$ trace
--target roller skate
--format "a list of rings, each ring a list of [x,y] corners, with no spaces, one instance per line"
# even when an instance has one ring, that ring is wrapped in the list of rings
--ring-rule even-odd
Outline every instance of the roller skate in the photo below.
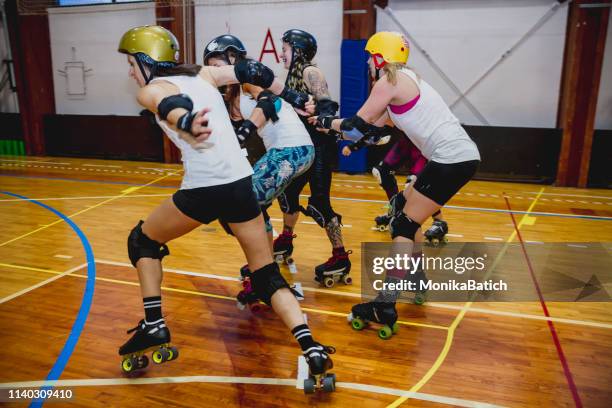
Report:
[[[291,273],[293,274],[297,273],[297,268],[294,260],[292,257],[293,250],[294,248],[292,242],[297,235],[284,231],[273,241],[273,254],[275,261],[279,263],[283,262],[287,264]]]
[[[428,245],[436,247],[440,245],[448,242],[446,235],[448,232],[448,225],[445,221],[441,220],[434,220],[432,225],[424,234],[426,240]]]
[[[304,353],[304,356],[309,367],[309,376],[304,381],[304,390],[305,394],[311,394],[318,390],[325,392],[331,392],[335,391],[336,378],[334,373],[327,373],[327,371],[333,368],[333,362],[329,354],[334,354],[336,350],[331,346],[325,346],[317,343],[317,346],[311,348]]]
[[[388,230],[391,217],[389,214],[385,214],[375,217],[375,221],[376,225],[375,229],[381,232],[384,232]]]
[[[360,331],[366,327],[371,322],[376,323],[382,326],[378,331],[378,335],[381,339],[385,340],[389,339],[393,335],[397,333],[399,327],[397,322],[398,318],[394,303],[378,302],[374,301],[365,303],[358,304],[352,307],[352,311],[347,318],[353,329]]]
[[[351,263],[349,259],[349,255],[352,251],[346,251],[343,249],[338,249],[334,248],[332,255],[325,263],[318,265],[315,269],[315,281],[316,281],[328,288],[332,287],[341,280],[346,285],[352,284],[352,279],[349,275],[351,267]]]
[[[152,356],[153,361],[158,365],[167,361],[175,360],[179,356],[178,349],[170,344],[171,339],[169,330],[163,321],[152,325],[146,324],[144,319],[139,322],[137,326],[127,331],[128,334],[135,332],[133,336],[124,344],[119,349],[119,354],[122,358],[121,368],[124,373],[128,374],[147,367],[149,360],[145,353],[149,351],[153,351]]]
[[[237,295],[237,306],[240,310],[244,310],[247,306],[252,313],[258,313],[266,310],[270,307],[267,305],[258,298],[253,289],[251,283],[251,273],[247,265],[245,265],[240,269],[241,277],[240,277],[243,288]]]

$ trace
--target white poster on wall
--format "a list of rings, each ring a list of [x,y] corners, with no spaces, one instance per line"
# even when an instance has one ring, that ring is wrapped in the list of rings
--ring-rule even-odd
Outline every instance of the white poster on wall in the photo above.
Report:
[[[388,5],[402,25],[462,92],[470,87],[505,54],[502,62],[470,92],[467,98],[490,125],[517,127],[555,127],[560,85],[567,18],[567,2],[551,12],[551,8],[556,2],[552,0],[517,0],[510,2],[503,0],[417,0],[409,1],[391,0]],[[442,78],[423,53],[412,46],[408,63],[429,83],[438,91],[449,105],[454,104],[460,97]],[[460,100],[452,109],[463,123],[473,125],[483,125],[482,120]],[[382,10],[377,15],[377,31],[400,31],[398,25]],[[527,34],[524,42],[510,54],[505,53]],[[537,24],[544,15],[550,17],[541,23]]]
[[[214,5],[197,5],[195,10],[196,32],[196,62],[201,64],[205,45],[216,36],[229,33],[238,37],[244,44],[250,57],[259,60],[272,69],[279,78],[286,79],[286,71],[280,58],[282,44],[281,37],[286,30],[295,28],[304,30],[314,35],[318,43],[318,50],[314,61],[322,70],[326,77],[332,98],[339,101],[340,81],[340,55],[342,36],[343,4],[341,0],[308,0],[295,2],[275,3]]]
[[[115,115],[138,115],[141,109],[135,98],[138,87],[134,80],[128,76],[129,68],[125,55],[117,52],[118,44],[123,33],[132,27],[149,24],[155,24],[155,7],[153,3],[140,3],[136,4],[119,4],[48,9],[56,112],[60,114]]]

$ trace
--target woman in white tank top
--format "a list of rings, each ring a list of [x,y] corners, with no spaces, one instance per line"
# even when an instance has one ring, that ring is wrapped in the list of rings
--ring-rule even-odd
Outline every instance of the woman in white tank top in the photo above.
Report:
[[[305,108],[308,97],[285,89],[268,68],[254,61],[219,68],[194,65],[179,65],[179,47],[175,35],[160,26],[142,26],[127,31],[120,41],[119,52],[126,54],[130,68],[130,75],[140,87],[137,98],[141,105],[156,114],[158,121],[181,151],[185,174],[180,190],[159,205],[145,221],[140,221],[128,236],[128,251],[130,259],[138,272],[146,317],[134,329],[135,333],[118,351],[123,358],[122,367],[125,372],[146,367],[148,361],[143,351],[158,346],[154,359],[171,360],[176,354],[176,349],[166,345],[170,342],[170,334],[162,316],[161,305],[162,258],[169,254],[166,243],[187,233],[201,225],[220,219],[227,223],[240,243],[251,271],[248,299],[253,302],[264,302],[272,306],[293,333],[299,333],[299,342],[313,375],[323,375],[332,365],[328,355],[333,349],[314,342],[299,305],[273,259],[268,243],[261,211],[253,191],[251,178],[252,170],[237,141],[221,95],[217,88],[222,85],[247,82],[267,88],[289,100],[296,106]]]
[[[225,103],[242,144],[247,138],[260,134],[267,152],[254,164],[253,187],[257,200],[262,208],[271,249],[272,249],[273,229],[270,219],[266,211],[274,199],[280,196],[292,181],[307,171],[313,163],[315,153],[313,144],[305,127],[295,111],[289,104],[264,92],[262,88],[247,84],[225,86],[224,93]],[[228,34],[216,37],[205,46],[203,60],[205,66],[214,66],[219,67],[234,64],[239,60],[246,58],[246,49],[237,37]]]
[[[367,138],[377,137],[382,131],[381,127],[389,117],[397,127],[403,131],[429,161],[412,187],[398,194],[391,199],[393,215],[390,224],[390,231],[394,242],[405,243],[400,252],[419,257],[421,253],[420,246],[414,246],[415,241],[422,242],[421,224],[430,216],[435,213],[473,177],[480,161],[478,149],[437,92],[428,84],[406,67],[409,51],[408,43],[400,33],[380,32],[373,35],[368,41],[365,48],[371,55],[369,66],[376,80],[368,99],[353,118],[339,119],[330,116],[314,118],[321,127],[360,135]],[[375,316],[391,316],[384,323],[392,327],[398,317],[394,307],[399,291],[382,291],[376,301],[353,306],[353,316],[368,319]],[[405,270],[387,272],[387,280],[393,282],[401,280],[407,275]]]

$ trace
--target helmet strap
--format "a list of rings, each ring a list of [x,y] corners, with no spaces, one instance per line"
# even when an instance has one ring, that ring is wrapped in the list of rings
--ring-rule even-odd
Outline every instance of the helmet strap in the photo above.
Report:
[[[147,76],[146,67],[145,65],[138,56],[135,56],[136,61],[142,74],[146,84],[148,85],[151,80],[153,79],[155,71],[156,71],[156,67],[155,65],[151,67],[149,76],[148,74]]]

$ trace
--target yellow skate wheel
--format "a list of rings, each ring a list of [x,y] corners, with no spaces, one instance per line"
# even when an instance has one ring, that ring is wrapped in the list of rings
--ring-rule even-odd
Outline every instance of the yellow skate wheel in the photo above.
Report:
[[[384,325],[378,332],[379,337],[384,340],[386,340],[390,338],[392,336],[393,332],[391,328],[387,325]]]
[[[170,353],[170,355],[169,360],[174,360],[178,358],[179,354],[179,352],[177,348],[173,346],[174,347],[169,347],[168,349]]]
[[[365,327],[365,322],[361,319],[358,317],[354,317],[351,321],[351,325],[353,329],[360,331],[361,330]]]
[[[127,373],[131,372],[134,368],[134,365],[131,357],[127,358],[124,358],[121,365],[122,370],[126,373]]]
[[[169,360],[169,357],[170,353],[168,349],[164,348],[160,348],[160,349],[153,352],[152,356],[153,360],[156,364],[160,364],[164,362]]]
[[[392,327],[392,333],[395,334],[398,332],[399,328],[399,324],[396,322],[395,322]]]

